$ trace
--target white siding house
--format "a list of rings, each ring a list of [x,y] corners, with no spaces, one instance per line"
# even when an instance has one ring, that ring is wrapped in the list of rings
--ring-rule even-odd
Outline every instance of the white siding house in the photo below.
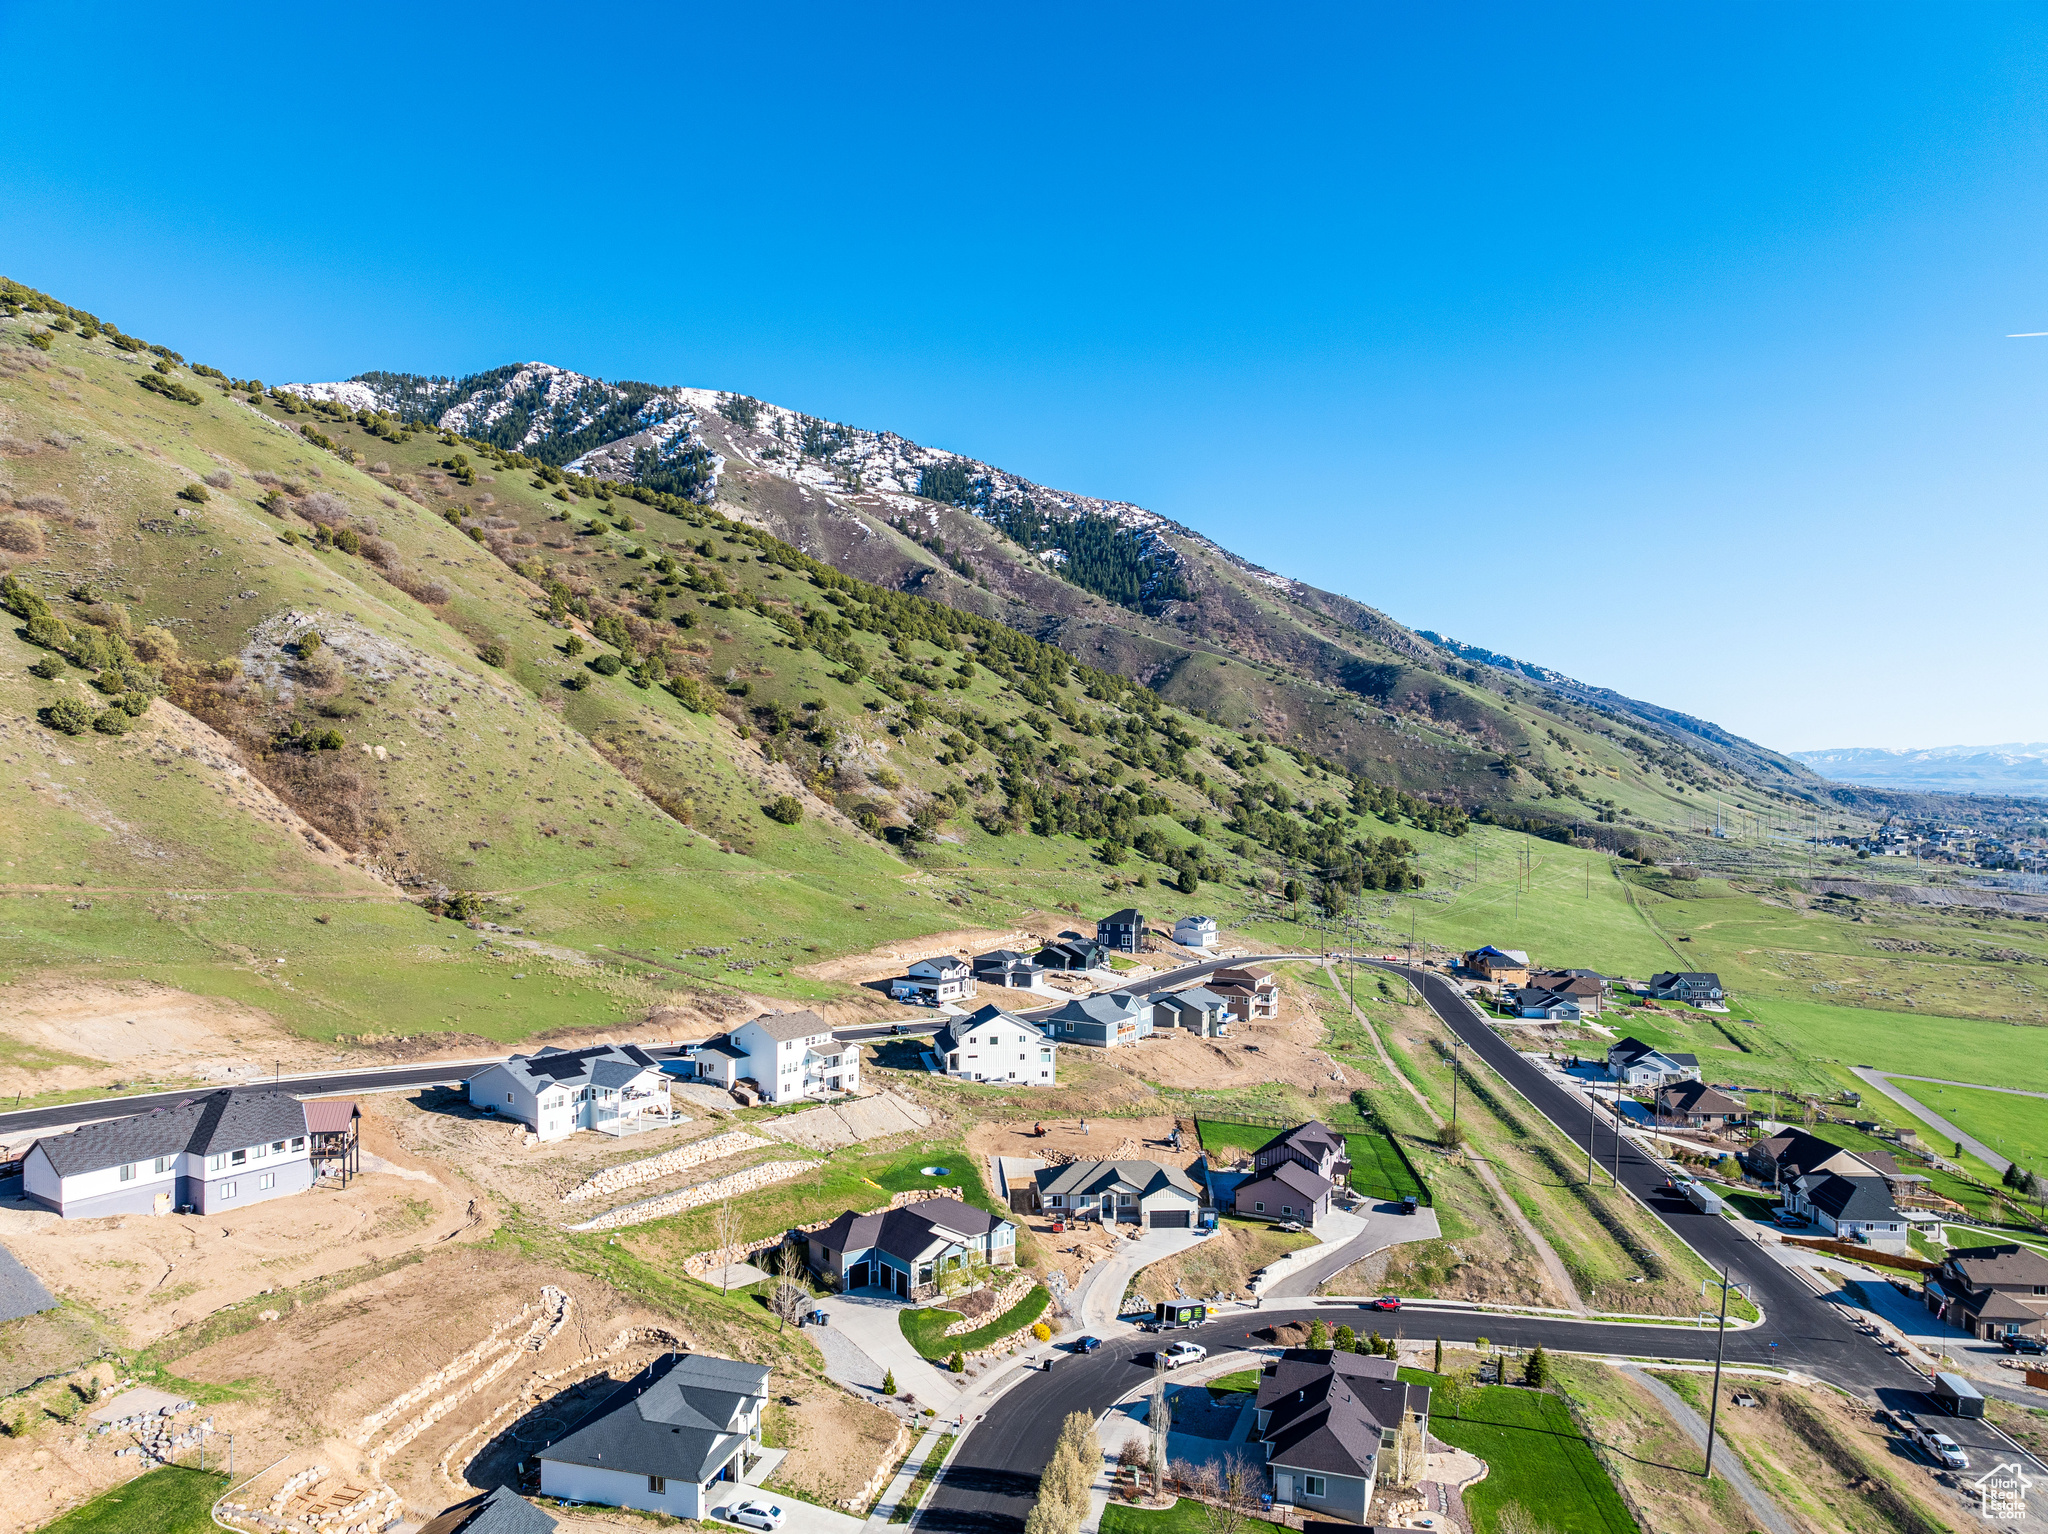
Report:
[[[488,1067],[466,1082],[470,1104],[525,1123],[543,1142],[563,1139],[583,1128],[618,1134],[642,1127],[647,1120],[668,1121],[672,1116],[668,1084],[655,1060],[634,1045],[565,1050],[549,1048]]]
[[[286,1092],[219,1090],[167,1108],[87,1125],[70,1133],[37,1139],[23,1162],[24,1195],[68,1218],[134,1214],[167,1214],[186,1208],[205,1215],[309,1189],[315,1180],[303,1103]]]
[[[669,1354],[628,1381],[554,1443],[539,1452],[542,1495],[698,1519],[750,1492],[740,1481],[760,1452],[761,1420],[770,1372],[768,1367],[701,1355]]]
[[[955,1079],[992,1082],[1015,1082],[1050,1087],[1057,1084],[1056,1067],[1057,1042],[1044,1035],[1038,1028],[990,1004],[963,1019],[953,1018],[933,1037],[932,1048],[941,1072]]]
[[[777,1103],[857,1092],[860,1080],[859,1046],[839,1043],[827,1022],[810,1011],[768,1013],[689,1051],[684,1060],[697,1079],[729,1089],[750,1082],[763,1101]]]
[[[951,955],[936,955],[915,962],[908,966],[906,976],[891,983],[891,996],[899,1000],[916,1000],[938,1005],[970,998],[976,994],[977,983],[971,967],[966,961]]]
[[[1181,946],[1206,950],[1216,947],[1218,931],[1215,918],[1204,915],[1190,915],[1178,918],[1173,931],[1173,940]]]

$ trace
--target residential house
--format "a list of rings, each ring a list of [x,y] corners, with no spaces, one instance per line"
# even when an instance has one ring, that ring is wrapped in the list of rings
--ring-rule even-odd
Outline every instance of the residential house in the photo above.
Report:
[[[1146,918],[1134,908],[1125,908],[1098,920],[1096,933],[1097,941],[1112,952],[1135,953],[1145,949],[1147,928]]]
[[[417,1534],[552,1534],[558,1526],[558,1519],[528,1502],[508,1486],[501,1485],[488,1493],[467,1499],[444,1510],[418,1527]]]
[[[938,1005],[970,998],[976,994],[976,977],[970,965],[958,957],[942,954],[919,960],[908,966],[907,974],[890,983],[890,995],[896,1000],[912,1000]]]
[[[1279,994],[1277,981],[1270,970],[1254,965],[1238,965],[1215,970],[1204,983],[1208,989],[1225,999],[1235,1017],[1244,1022],[1276,1018],[1279,1010]]]
[[[1668,1126],[1718,1131],[1748,1122],[1748,1108],[1744,1102],[1696,1080],[1686,1080],[1661,1088],[1656,1095],[1654,1111],[1657,1122]]]
[[[769,1367],[703,1355],[670,1353],[622,1385],[560,1439],[539,1452],[542,1495],[565,1500],[664,1513],[676,1518],[702,1519],[737,1491],[751,1460],[761,1455],[761,1414],[768,1397]]]
[[[1120,991],[1070,999],[1054,1011],[1031,1019],[1048,1038],[1059,1042],[1105,1047],[1133,1044],[1153,1031],[1154,1010],[1129,991]]]
[[[1152,1006],[1154,1029],[1179,1028],[1203,1037],[1227,1036],[1232,1016],[1229,1001],[1205,987],[1196,986],[1177,991],[1154,992],[1142,1000]]]
[[[1481,981],[1492,984],[1519,986],[1530,980],[1528,955],[1519,950],[1503,950],[1490,944],[1464,954],[1464,967]]]
[[[1014,1265],[1016,1226],[953,1197],[940,1197],[870,1214],[847,1211],[822,1230],[810,1233],[807,1239],[809,1265],[843,1292],[879,1287],[901,1298],[917,1298],[933,1293],[942,1274],[972,1265],[1003,1266]]]
[[[669,1088],[658,1062],[635,1045],[563,1049],[550,1047],[487,1067],[465,1082],[470,1105],[522,1122],[544,1142],[563,1139],[584,1128],[619,1133],[642,1127],[646,1121],[672,1118]]]
[[[1951,1253],[1927,1282],[1924,1292],[1927,1304],[1944,1321],[1988,1341],[2010,1336],[2048,1337],[2048,1257],[2015,1243],[1961,1249]]]
[[[1400,1381],[1395,1359],[1329,1350],[1289,1348],[1262,1372],[1255,1404],[1255,1431],[1262,1445],[1275,1504],[1295,1507],[1335,1525],[1365,1526],[1384,1457],[1391,1480],[1406,1481],[1418,1467],[1401,1465],[1403,1428],[1414,1423],[1420,1436],[1410,1435],[1417,1453],[1427,1440],[1430,1390]]]
[[[967,1017],[950,1019],[932,1038],[932,1050],[942,1073],[956,1079],[981,1082],[1015,1082],[1048,1087],[1056,1085],[1056,1052],[1059,1044],[1029,1023],[990,1004]]]
[[[1824,1170],[1804,1173],[1785,1190],[1784,1207],[1791,1213],[1805,1218],[1839,1240],[1863,1242],[1879,1250],[1903,1254],[1907,1247],[1907,1226],[1883,1178],[1875,1175],[1850,1175]]]
[[[1236,1186],[1233,1195],[1233,1210],[1242,1217],[1273,1221],[1297,1221],[1312,1228],[1328,1213],[1333,1183],[1296,1160],[1284,1160],[1265,1171],[1255,1171]]]
[[[1046,967],[1028,956],[1012,950],[996,950],[975,957],[972,962],[973,978],[978,985],[989,985],[1006,989],[1036,990]]]
[[[1514,989],[1509,1005],[1517,1018],[1577,1024],[1582,1018],[1582,1006],[1577,997],[1530,984]]]
[[[1606,1053],[1606,1064],[1609,1077],[1631,1088],[1647,1087],[1655,1090],[1673,1081],[1698,1078],[1699,1068],[1696,1056],[1686,1053],[1660,1051],[1631,1036],[1610,1045]]]
[[[1219,930],[1215,918],[1205,915],[1188,915],[1178,919],[1173,930],[1173,942],[1184,947],[1205,950],[1215,948]]]
[[[1319,1121],[1309,1121],[1278,1133],[1253,1153],[1254,1171],[1268,1172],[1291,1160],[1327,1181],[1339,1182],[1350,1173],[1349,1149],[1342,1138]]]
[[[779,1103],[857,1091],[861,1059],[857,1045],[839,1043],[826,1022],[809,1010],[767,1013],[726,1034],[690,1049],[683,1058],[691,1075],[725,1089],[749,1091],[765,1102]]]
[[[1852,1152],[1796,1126],[1787,1126],[1748,1147],[1741,1158],[1751,1174],[1778,1187],[1788,1187],[1804,1174],[1817,1171],[1829,1171],[1848,1176],[1878,1175],[1889,1179],[1900,1176],[1890,1155],[1880,1152]]]
[[[315,1181],[304,1104],[287,1092],[222,1089],[144,1113],[106,1120],[36,1140],[22,1160],[23,1195],[68,1218],[171,1213],[185,1208],[207,1216],[309,1189]]]
[[[1564,970],[1533,972],[1527,984],[1561,996],[1568,996],[1577,1002],[1581,1018],[1597,1017],[1601,1012],[1608,989],[1605,978],[1591,971]]]
[[[1099,941],[1074,934],[1063,934],[1059,940],[1048,942],[1033,957],[1044,970],[1077,973],[1108,967],[1108,949]]]
[[[1706,972],[1659,972],[1649,981],[1649,995],[1656,999],[1673,1000],[1697,1006],[1715,1005],[1723,1001],[1724,993],[1717,974]]]
[[[1034,1174],[1036,1193],[1034,1212],[1065,1219],[1095,1219],[1107,1223],[1134,1223],[1146,1228],[1187,1229],[1195,1227],[1202,1202],[1202,1188],[1177,1169],[1146,1160],[1118,1160],[1110,1161],[1079,1161],[1063,1166],[1042,1168]]]

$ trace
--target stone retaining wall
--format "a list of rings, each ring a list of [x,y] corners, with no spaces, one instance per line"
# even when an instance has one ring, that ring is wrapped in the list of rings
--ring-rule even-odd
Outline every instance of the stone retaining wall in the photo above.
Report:
[[[585,1222],[568,1227],[575,1232],[601,1231],[645,1222],[758,1189],[819,1167],[823,1163],[808,1160],[769,1162],[664,1195],[616,1208]]]
[[[562,1196],[562,1202],[570,1203],[621,1191],[689,1168],[773,1143],[743,1130],[735,1130],[683,1145],[650,1157],[621,1164],[602,1171]]]
[[[967,1333],[1000,1318],[1024,1298],[1039,1281],[1033,1273],[1019,1273],[993,1291],[995,1303],[986,1320],[980,1320],[966,1315],[945,1329],[941,1337],[951,1337]],[[940,1308],[944,1308],[944,1299],[934,1302]]]

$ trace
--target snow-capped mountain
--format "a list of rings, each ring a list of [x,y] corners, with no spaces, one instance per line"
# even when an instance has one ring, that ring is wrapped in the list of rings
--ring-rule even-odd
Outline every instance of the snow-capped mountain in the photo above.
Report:
[[[1882,788],[2048,797],[2048,743],[2010,743],[1990,746],[1961,746],[1900,750],[1880,748],[1843,748],[1787,753],[1832,780]]]

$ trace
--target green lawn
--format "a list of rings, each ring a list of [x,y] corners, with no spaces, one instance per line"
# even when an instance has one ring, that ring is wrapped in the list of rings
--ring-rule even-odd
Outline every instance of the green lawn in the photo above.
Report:
[[[210,1507],[228,1488],[227,1476],[165,1465],[110,1490],[42,1528],[41,1534],[197,1534],[214,1529]]]
[[[1258,1389],[1262,1373],[1256,1369],[1245,1369],[1221,1376],[1208,1382],[1207,1387],[1214,1401],[1232,1394],[1254,1392]]]
[[[1922,1081],[1900,1081],[1897,1086],[1928,1108],[1953,1122],[1997,1152],[2027,1168],[2048,1172],[2048,1100],[2005,1092],[1939,1085]],[[2002,1081],[2007,1072],[1996,1073]]]
[[[1426,1204],[1430,1201],[1427,1190],[1412,1173],[1389,1137],[1377,1132],[1345,1132],[1344,1137],[1352,1165],[1349,1181],[1353,1189],[1368,1196],[1383,1199],[1397,1199],[1413,1196]]]
[[[1170,1508],[1159,1510],[1138,1509],[1113,1500],[1106,1506],[1099,1525],[1100,1534],[1213,1534],[1201,1504],[1183,1499]],[[1253,1518],[1242,1525],[1243,1534],[1284,1534],[1284,1526]]]
[[[921,1356],[938,1363],[950,1358],[955,1351],[966,1353],[985,1347],[1038,1321],[1051,1299],[1044,1287],[1035,1286],[1018,1303],[982,1327],[952,1337],[943,1336],[945,1329],[962,1319],[961,1312],[930,1306],[903,1310],[899,1314],[900,1330]]]
[[[1564,1534],[1636,1534],[1637,1527],[1606,1471],[1576,1428],[1564,1403],[1554,1395],[1511,1386],[1466,1387],[1425,1371],[1403,1368],[1401,1379],[1433,1387],[1430,1425],[1433,1435],[1486,1461],[1489,1475],[1463,1495],[1477,1534],[1497,1534],[1506,1508],[1519,1505],[1533,1526]]]

